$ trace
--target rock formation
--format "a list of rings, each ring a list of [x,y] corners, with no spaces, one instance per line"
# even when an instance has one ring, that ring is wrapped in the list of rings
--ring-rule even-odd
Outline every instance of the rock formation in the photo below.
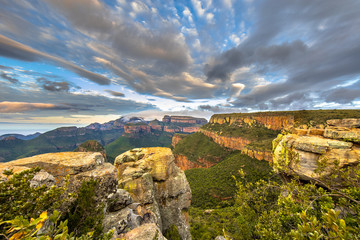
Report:
[[[209,131],[202,129],[198,131],[209,137],[216,143],[220,145],[221,146],[234,150],[240,150],[241,152],[259,160],[273,161],[272,160],[272,156],[271,151],[258,150],[250,149],[247,148],[247,145],[251,143],[251,141],[245,138],[241,137],[234,137],[222,136],[218,134],[215,132]]]
[[[351,164],[357,164],[360,160],[360,149],[358,144],[360,141],[360,119],[336,119],[327,121],[327,127],[321,126],[310,128],[294,129],[288,134],[278,136],[273,142],[273,150],[274,154],[273,163],[274,168],[279,171],[284,171],[289,174],[297,175],[306,180],[313,178],[317,179],[330,174],[336,163],[340,168],[345,167]],[[325,169],[319,167],[325,165]]]
[[[149,125],[145,124],[128,124],[124,126],[124,130],[125,134],[129,134],[132,135],[140,133],[143,134],[150,133],[151,131],[151,129]]]
[[[176,144],[180,142],[183,138],[187,136],[188,135],[182,134],[174,134],[172,138],[172,142],[171,144],[174,148],[176,145]]]
[[[213,166],[217,164],[217,162],[210,162],[203,158],[198,158],[196,161],[196,162],[188,160],[188,159],[186,156],[182,155],[175,155],[175,164],[183,171],[195,168],[208,168]],[[218,159],[218,163],[220,160],[222,159]]]
[[[31,182],[31,186],[37,186],[45,184],[50,186],[54,184],[63,185],[65,176],[70,175],[70,184],[67,191],[74,192],[78,190],[83,180],[96,179],[99,183],[95,192],[97,201],[104,204],[105,217],[103,221],[104,231],[114,230],[114,238],[140,240],[155,239],[162,240],[167,239],[161,234],[172,227],[176,227],[183,239],[191,239],[187,210],[190,206],[191,196],[191,191],[183,171],[176,167],[171,150],[167,148],[146,148],[129,151],[119,156],[116,160],[116,167],[110,163],[106,163],[101,153],[81,152],[69,152],[44,154],[5,163],[0,163],[0,177],[6,181],[6,176],[2,174],[4,170],[13,169],[14,173],[35,167],[42,167],[41,171],[35,175]]]
[[[104,148],[98,141],[94,140],[89,140],[79,145],[74,151],[75,152],[100,152],[103,156],[106,161],[106,152]]]
[[[204,118],[197,118],[189,116],[171,116],[165,115],[162,120],[165,123],[185,123],[196,124],[200,124],[202,125],[207,123],[207,120]]]
[[[139,211],[147,217],[149,221],[154,223],[164,232],[174,226],[176,226],[182,239],[191,239],[190,230],[188,220],[188,215],[187,211],[190,205],[191,199],[191,191],[184,172],[177,167],[174,162],[174,157],[170,149],[157,147],[158,148],[149,148],[133,149],[118,156],[115,160],[115,165],[117,169],[119,178],[119,187],[128,191],[135,202],[139,202],[142,206]]]
[[[261,124],[270,129],[275,130],[280,130],[287,127],[294,125],[294,116],[290,115],[284,115],[278,114],[275,112],[270,113],[242,114],[216,114],[211,117],[209,123],[228,124],[235,124],[233,123],[242,124],[253,125],[257,123]]]

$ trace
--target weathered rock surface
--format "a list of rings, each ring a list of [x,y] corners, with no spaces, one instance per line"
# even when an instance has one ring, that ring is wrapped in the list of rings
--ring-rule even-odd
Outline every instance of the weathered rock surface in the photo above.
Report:
[[[175,225],[183,239],[191,239],[190,231],[187,212],[190,205],[191,197],[191,191],[185,176],[184,172],[175,165],[174,158],[169,148],[148,148],[134,149],[120,155],[115,160],[115,165],[117,169],[119,178],[119,186],[129,192],[133,200],[141,204],[141,208],[140,212],[148,214],[149,222],[155,223],[159,229],[163,232]]]
[[[213,141],[221,146],[231,149],[235,150],[239,150],[243,153],[249,155],[249,156],[257,159],[260,160],[272,161],[272,155],[270,151],[266,151],[249,149],[248,150],[247,145],[251,143],[251,141],[245,138],[241,137],[234,137],[222,136],[214,132],[202,129],[198,130],[206,136],[212,139]]]
[[[152,223],[148,223],[150,224],[145,224],[128,232],[125,234],[121,235],[120,239],[129,240],[166,240],[161,231],[156,224]]]
[[[296,175],[303,179],[308,180],[312,178],[316,179],[320,177],[329,175],[337,163],[339,167],[343,167],[360,162],[360,149],[357,144],[359,141],[359,129],[355,128],[346,128],[357,126],[360,119],[344,119],[340,120],[336,119],[326,121],[331,126],[325,127],[321,136],[320,131],[311,132],[311,129],[294,129],[292,134],[280,135],[273,142],[273,165],[276,170],[283,170],[289,174]],[[325,169],[319,167],[325,164]],[[336,126],[338,123],[341,127]],[[348,127],[342,127],[346,125]]]
[[[217,162],[210,162],[203,158],[198,158],[196,162],[188,160],[188,159],[186,156],[182,155],[175,155],[175,162],[176,164],[180,169],[184,171],[189,169],[198,168],[208,168],[213,166],[217,164]],[[221,159],[218,159],[218,161],[221,161]]]

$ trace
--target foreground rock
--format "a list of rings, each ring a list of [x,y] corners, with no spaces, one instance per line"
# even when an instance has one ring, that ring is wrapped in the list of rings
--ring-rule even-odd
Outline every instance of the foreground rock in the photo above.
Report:
[[[128,191],[135,202],[138,202],[142,205],[137,210],[143,218],[146,214],[149,222],[155,223],[163,233],[175,226],[183,239],[191,239],[189,223],[188,222],[188,209],[190,205],[191,197],[191,191],[185,176],[184,172],[177,167],[174,162],[174,157],[170,149],[166,148],[143,148],[139,149],[134,149],[120,155],[115,160],[115,165],[117,169],[119,178],[119,187]]]
[[[352,164],[357,164],[360,160],[360,149],[358,145],[360,134],[359,123],[359,119],[336,119],[327,121],[328,127],[320,127],[316,129],[294,129],[292,134],[280,135],[273,142],[274,152],[273,165],[276,170],[285,172],[292,175],[297,175],[301,178],[307,180],[314,178],[317,179],[329,175],[333,171],[335,166],[342,168]]]

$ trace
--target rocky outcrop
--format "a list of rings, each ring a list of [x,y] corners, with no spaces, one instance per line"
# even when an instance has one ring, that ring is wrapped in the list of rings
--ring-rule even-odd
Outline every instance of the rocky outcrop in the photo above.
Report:
[[[132,124],[130,125],[125,125],[124,128],[124,133],[132,135],[140,133],[145,134],[150,133],[151,131],[151,127],[145,124],[136,124],[132,125]]]
[[[173,155],[170,149],[166,148],[142,148],[131,150],[120,155],[115,160],[115,165],[117,169],[119,178],[119,187],[128,191],[135,202],[139,202],[141,206],[140,212],[147,216],[150,222],[155,223],[163,233],[173,226],[176,226],[182,239],[191,239],[190,231],[187,212],[190,205],[191,197],[191,191],[183,171],[178,168],[175,164]]]
[[[195,168],[208,168],[213,166],[217,164],[217,162],[210,162],[203,158],[198,158],[196,161],[196,162],[188,160],[188,159],[186,156],[182,155],[175,155],[175,164],[183,171]],[[222,159],[218,159],[218,163],[220,160]]]
[[[216,114],[211,117],[209,123],[228,124],[235,124],[240,125],[244,124],[249,125],[261,124],[270,129],[275,130],[280,130],[288,127],[294,125],[294,116],[288,115],[283,115],[277,114],[274,112],[270,114],[269,113],[243,114]]]
[[[360,160],[360,149],[358,144],[359,140],[359,125],[360,119],[335,119],[326,121],[328,126],[323,129],[320,127],[312,129],[293,129],[293,131],[285,135],[279,135],[273,142],[273,150],[274,154],[273,163],[275,169],[279,171],[284,171],[289,174],[296,175],[303,179],[308,180],[313,178],[317,179],[329,175],[337,164],[341,168],[353,164],[357,164]]]
[[[89,140],[79,145],[74,151],[75,152],[100,152],[103,156],[106,161],[106,153],[105,149],[98,141],[94,140]]]
[[[189,116],[171,116],[165,115],[162,120],[165,123],[183,123],[198,124],[202,125],[207,123],[207,120],[204,118],[197,118]]]
[[[105,231],[114,230],[114,238],[127,239],[150,239],[167,240],[161,233],[175,226],[183,239],[191,239],[187,210],[190,206],[191,196],[191,191],[183,171],[176,167],[171,150],[167,148],[146,148],[132,150],[121,155],[116,160],[116,167],[110,163],[106,163],[101,153],[79,152],[49,153],[0,164],[0,171],[2,180],[6,181],[7,176],[2,174],[4,170],[12,169],[15,173],[34,167],[39,167],[43,169],[35,175],[30,184],[35,187],[45,184],[49,186],[54,185],[63,185],[65,176],[69,175],[70,179],[67,192],[76,192],[80,187],[83,180],[95,179],[99,183],[96,189],[96,201],[105,206],[103,225]]]

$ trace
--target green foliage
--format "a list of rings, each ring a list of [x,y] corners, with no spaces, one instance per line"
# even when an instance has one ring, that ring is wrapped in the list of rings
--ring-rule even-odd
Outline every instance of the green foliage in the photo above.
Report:
[[[83,240],[94,240],[93,231],[80,236],[76,237],[71,233],[69,234],[67,223],[69,221],[60,221],[61,216],[60,212],[55,210],[52,215],[48,218],[47,212],[43,212],[38,218],[34,219],[33,218],[29,221],[22,216],[18,216],[14,219],[0,223],[1,224],[5,223],[11,226],[4,236],[8,239],[13,240],[21,240],[19,239],[28,240],[76,240],[74,239]],[[112,231],[103,236],[94,239],[110,240],[112,236]],[[48,224],[45,222],[48,221]]]
[[[237,189],[236,182],[233,177],[240,178],[239,169],[242,169],[247,175],[248,181],[254,182],[260,179],[267,179],[271,174],[271,169],[267,162],[254,159],[238,152],[234,152],[221,162],[211,168],[205,169],[194,169],[186,170],[185,173],[190,185],[192,192],[192,206],[202,208],[214,208],[219,205],[224,206],[232,205],[235,194]]]
[[[187,136],[180,140],[173,150],[173,153],[186,156],[190,161],[195,161],[200,158],[203,158],[211,162],[217,162],[225,157],[230,154],[230,151],[224,148],[217,144],[210,138],[206,136],[199,132],[195,133]]]
[[[168,147],[171,143],[172,138],[172,134],[165,132],[154,131],[150,134],[145,135],[145,136],[137,138],[129,136],[122,136],[117,139],[109,144],[105,146],[105,148],[109,162],[113,163],[116,157],[122,153],[134,148],[143,147]]]
[[[242,229],[241,234],[237,239],[327,239],[360,239],[360,196],[359,192],[360,184],[360,166],[352,166],[347,169],[343,169],[334,173],[331,177],[319,180],[314,180],[315,182],[304,183],[294,179],[290,182],[281,184],[274,182],[261,180],[255,183],[238,181],[238,190],[235,207],[238,214],[237,220],[239,229]],[[339,179],[342,179],[341,185],[337,184]],[[314,183],[323,185],[322,187]]]
[[[178,230],[176,226],[174,225],[173,224],[170,228],[165,231],[164,236],[166,239],[171,240],[181,240],[181,235],[180,235]]]
[[[83,235],[89,232],[93,232],[93,236],[96,238],[102,235],[103,230],[102,221],[104,219],[103,206],[98,206],[95,196],[95,192],[98,185],[97,181],[91,179],[87,181],[83,181],[80,188],[78,193],[77,198],[70,208],[69,212],[65,216],[66,219],[68,219],[70,232],[73,232],[75,236]]]
[[[33,139],[24,141],[17,139],[8,141],[0,140],[0,156],[6,161],[32,156],[44,153],[55,152],[72,151],[80,144],[90,139],[98,140],[102,145],[106,145],[121,136],[123,132],[117,129],[104,131],[81,128],[70,127],[68,128],[60,128],[45,133]]]
[[[191,234],[194,240],[212,240],[217,237],[215,236],[224,235],[224,229],[226,233],[231,233],[231,236],[235,239],[239,238],[241,229],[238,228],[239,225],[238,220],[238,214],[233,206],[228,207],[205,210],[200,208],[191,207],[189,212],[190,216],[190,228]]]
[[[58,187],[49,187],[45,185],[37,187],[31,187],[30,182],[36,173],[40,171],[39,167],[34,169],[26,170],[14,175],[11,171],[5,172],[9,179],[0,182],[0,218],[6,221],[13,219],[17,216],[21,216],[26,219],[34,218],[40,215],[40,213],[46,210],[50,211],[59,207],[62,202],[60,197],[64,192],[66,188]],[[0,230],[3,234],[3,228],[0,228]]]
[[[326,120],[333,119],[356,118],[360,118],[360,110],[349,110],[351,109],[343,110],[338,110],[334,109],[332,110],[312,110],[290,111],[279,111],[267,112],[245,113],[219,114],[212,115],[214,117],[220,118],[233,117],[247,117],[251,116],[255,117],[255,116],[259,117],[274,116],[294,116],[294,120],[296,124],[300,125],[301,124],[322,124],[326,122]]]

